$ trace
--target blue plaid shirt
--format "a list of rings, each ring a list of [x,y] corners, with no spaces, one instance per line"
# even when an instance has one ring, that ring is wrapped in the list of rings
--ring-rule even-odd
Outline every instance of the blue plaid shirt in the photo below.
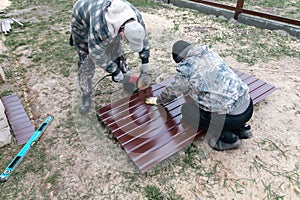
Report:
[[[108,50],[108,48],[117,44],[121,42],[121,37],[119,34],[114,37],[109,36],[107,24],[105,18],[105,14],[107,10],[111,3],[111,0],[78,0],[73,7],[71,21],[71,33],[73,38],[74,44],[78,49],[89,54],[91,57],[94,63],[110,73],[116,70],[107,68],[112,62],[112,57],[108,52],[114,52],[114,56],[115,58],[121,55],[123,52],[115,52],[121,49],[113,50]],[[150,54],[149,45],[148,35],[146,34],[144,41],[144,46],[143,50],[139,53],[140,59],[148,58]],[[138,22],[145,27],[142,17],[138,10],[131,4],[127,1],[123,0],[124,2],[128,3],[135,12],[137,17]]]

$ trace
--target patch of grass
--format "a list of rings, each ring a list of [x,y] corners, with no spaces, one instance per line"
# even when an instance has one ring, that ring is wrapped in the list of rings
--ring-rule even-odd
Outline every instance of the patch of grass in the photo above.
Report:
[[[258,145],[262,150],[269,151],[278,151],[277,157],[278,155],[278,157],[282,157],[287,158],[288,156],[287,157],[288,150],[285,151],[279,147],[284,145],[282,143],[278,144],[269,139],[265,138],[260,140],[262,141],[258,143]]]
[[[7,61],[5,60],[9,58],[9,56],[7,54],[3,53],[1,53],[0,56],[0,61],[1,63]]]
[[[245,189],[246,189],[244,185],[239,181],[241,180],[233,179],[226,178],[222,179],[222,183],[221,181],[223,187],[227,189],[229,191],[233,191],[234,193],[241,194],[245,194]]]
[[[300,105],[294,105],[295,114],[300,114]]]
[[[144,192],[143,192],[145,197],[149,200],[161,200],[165,197],[164,196],[160,189],[156,186],[152,185],[149,185],[144,188]]]
[[[185,152],[185,157],[183,158],[183,162],[187,165],[192,168],[200,168],[197,165],[198,158],[197,160],[196,155],[198,154],[198,150],[196,146],[194,144],[190,144],[192,145],[188,146],[184,152]]]
[[[15,51],[17,47],[24,46],[29,43],[30,40],[24,41],[26,40],[22,41],[19,41],[19,39],[15,40],[14,39],[9,39],[11,38],[13,37],[9,36],[7,37],[10,38],[4,41],[6,42],[4,42],[5,46],[12,48],[10,49],[14,51],[14,49]],[[32,43],[32,40],[31,41]]]
[[[174,20],[174,25],[176,28],[177,21],[186,21],[186,25],[183,27],[197,27],[198,29],[186,29],[186,35],[196,38],[196,42],[203,45],[207,45],[213,48],[216,43],[221,43],[227,47],[217,50],[222,57],[233,56],[240,62],[248,63],[249,65],[253,65],[258,62],[267,62],[271,59],[279,59],[286,56],[291,57],[300,57],[300,53],[297,49],[290,46],[291,43],[297,43],[297,39],[293,37],[279,35],[277,32],[264,29],[259,29],[253,26],[249,26],[242,24],[234,24],[230,23],[226,20],[222,20],[218,18],[211,18],[206,21],[201,21],[197,19],[203,19],[203,15],[202,13],[191,10],[188,16],[185,15],[181,16],[175,16],[174,19],[180,18],[180,20]],[[204,31],[199,34],[199,29]],[[214,21],[213,25],[208,21]],[[226,30],[220,27],[226,27]],[[177,29],[180,28],[179,24]]]
[[[285,195],[281,195],[276,192],[280,189],[280,185],[279,188],[274,188],[273,190],[272,186],[272,183],[268,183],[263,180],[261,180],[262,183],[267,196],[266,195],[265,199],[270,200],[284,200]]]
[[[174,188],[170,188],[169,190],[168,188],[168,191],[166,195],[166,198],[164,199],[169,200],[184,200],[184,197],[183,199],[182,195],[177,194],[176,190]]]
[[[14,93],[13,92],[12,90],[7,90],[0,93],[0,98],[5,97],[3,96],[8,96]]]
[[[152,0],[130,0],[128,1],[140,10],[140,11],[144,11],[148,9],[154,9],[162,7],[166,6],[165,5],[165,4],[158,1]]]
[[[20,198],[24,192],[30,191],[33,196],[35,195],[35,190],[33,190],[26,185],[24,180],[30,181],[30,182],[35,180],[26,180],[32,176],[43,177],[46,168],[47,158],[43,144],[39,142],[33,146],[25,156],[23,160],[19,164],[13,172],[8,180],[5,184],[0,184],[0,193],[1,199],[7,200]],[[17,144],[13,142],[10,144],[11,152],[4,152],[4,155],[0,154],[0,161],[4,161],[2,166],[7,166],[17,153],[21,150],[22,146],[17,145]]]
[[[45,150],[42,144],[43,143],[37,143],[31,148],[26,156],[25,158],[24,156],[24,161],[26,162],[23,169],[22,173],[33,172],[38,174],[42,174],[46,168],[45,162],[46,164],[47,156]],[[27,162],[30,160],[31,160],[31,162]]]
[[[51,183],[49,184],[55,185],[61,177],[60,171],[56,170],[58,171],[56,171],[51,175],[44,180],[46,183]]]
[[[278,16],[287,17],[294,19],[299,20],[300,5],[300,1],[298,0],[291,1],[279,0],[257,0],[253,1],[249,0],[245,0],[243,8],[248,10],[257,11],[274,15]],[[212,0],[215,2],[227,5],[236,6],[237,0]]]
[[[252,164],[250,168],[250,172],[253,171],[252,165],[253,166],[256,171],[260,173],[267,173],[274,177],[282,177],[286,178],[289,182],[289,186],[293,188],[296,194],[299,190],[300,192],[300,181],[299,166],[295,165],[294,169],[290,170],[286,170],[278,169],[277,165],[267,163],[263,161],[260,157],[256,156],[253,160]],[[267,194],[267,199],[282,199],[283,196],[278,194],[280,190],[284,190],[279,187],[277,192],[272,189],[271,188],[271,183],[266,184],[268,183],[263,182],[264,188],[265,186],[265,191]]]
[[[293,41],[295,39],[291,39],[282,37],[278,37],[273,33],[266,34],[267,30],[256,29],[252,29],[244,33],[237,33],[234,35],[225,34],[220,40],[220,37],[214,39],[215,41],[222,42],[228,45],[228,49],[222,50],[222,56],[236,56],[238,61],[247,63],[253,65],[260,61],[267,62],[271,59],[278,59],[285,56],[294,57],[300,57],[300,52],[295,49],[289,48],[287,40]]]
[[[48,66],[47,71],[50,73],[62,74],[65,77],[69,77],[71,68],[73,63],[76,63],[76,57],[74,56],[76,52],[75,49],[69,46],[69,34],[63,33],[63,35],[59,32],[60,28],[59,26],[64,27],[64,25],[59,23],[65,23],[70,17],[70,13],[65,11],[72,7],[73,3],[69,1],[67,3],[64,1],[57,1],[47,4],[47,1],[39,2],[41,1],[20,1],[16,0],[12,2],[18,7],[23,8],[23,6],[42,5],[50,5],[56,7],[50,12],[57,12],[57,14],[53,14],[49,13],[49,20],[47,17],[36,15],[36,17],[39,17],[40,22],[32,23],[24,22],[24,27],[16,27],[16,29],[22,29],[22,32],[14,32],[14,34],[7,35],[7,39],[6,39],[4,44],[8,47],[13,51],[22,46],[27,46],[24,48],[29,48],[32,50],[27,57],[33,62],[31,67],[35,66],[39,66],[42,64]]]
[[[295,7],[300,8],[300,1],[296,0],[296,1],[276,0],[260,0],[258,1],[245,1],[245,6],[249,5],[254,6],[264,7],[277,8],[287,8],[291,6]]]

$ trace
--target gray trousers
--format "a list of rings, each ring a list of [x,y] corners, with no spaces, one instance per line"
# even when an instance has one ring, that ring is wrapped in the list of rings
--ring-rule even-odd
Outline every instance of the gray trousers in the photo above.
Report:
[[[91,95],[93,90],[92,84],[92,80],[94,76],[95,72],[95,65],[89,56],[84,52],[80,50],[77,50],[78,54],[78,74],[79,86],[83,96],[87,95]]]
[[[78,70],[79,86],[83,96],[86,95],[91,95],[93,91],[92,82],[95,72],[95,65],[90,57],[89,58],[87,44],[83,45],[76,38],[74,40],[74,36],[70,36],[70,45],[72,46],[76,46],[77,51],[78,55]],[[112,61],[116,63],[123,73],[127,72],[127,67],[125,55],[119,37],[115,37],[109,44],[105,51],[106,55],[104,55],[110,57]],[[84,48],[81,46],[85,46]],[[102,69],[106,70],[105,68]]]
[[[95,65],[91,59],[86,52],[79,50],[77,50],[78,54],[78,72],[79,86],[83,96],[87,95],[91,95],[93,91],[92,82],[95,72]],[[125,55],[122,55],[118,57],[112,62],[115,62],[123,73],[126,73],[128,69],[126,62],[126,60]]]

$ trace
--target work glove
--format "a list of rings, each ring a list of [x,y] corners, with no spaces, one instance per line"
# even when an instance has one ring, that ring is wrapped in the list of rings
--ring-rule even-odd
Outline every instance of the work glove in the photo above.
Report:
[[[146,97],[145,103],[151,105],[157,105],[157,97],[148,97],[147,99]]]
[[[150,64],[149,63],[145,63],[141,65],[140,68],[140,72],[143,73],[148,73],[150,68]]]
[[[112,80],[115,82],[119,82],[123,80],[124,78],[124,76],[122,72],[118,67],[117,69],[112,75]]]

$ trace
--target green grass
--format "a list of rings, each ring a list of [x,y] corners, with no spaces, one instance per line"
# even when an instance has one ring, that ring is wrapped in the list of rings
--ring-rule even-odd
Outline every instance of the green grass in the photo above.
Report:
[[[289,187],[293,188],[293,189],[298,196],[300,196],[299,194],[300,188],[300,183],[299,166],[295,165],[293,169],[289,170],[280,170],[278,169],[278,165],[274,164],[267,163],[264,161],[258,156],[257,156],[253,159],[252,164],[250,170],[252,172],[257,171],[255,172],[262,173],[266,173],[273,177],[282,177],[286,179],[289,183]],[[280,192],[277,191],[282,191],[280,187],[274,188],[272,185],[272,183],[261,181],[265,189],[266,194],[266,199],[283,199],[284,195],[278,193]],[[278,149],[277,146],[276,149]]]
[[[258,144],[259,147],[265,151],[271,151],[278,152],[277,155],[278,158],[285,159],[287,158],[288,150],[283,150],[283,144],[280,142],[279,144],[272,141],[273,140],[267,139],[261,139],[261,140]]]
[[[223,44],[227,44],[228,48],[221,50],[220,56],[224,57],[229,56],[235,56],[238,61],[246,63],[253,65],[258,62],[267,62],[271,59],[279,59],[285,56],[300,58],[300,53],[297,49],[289,47],[289,43],[296,43],[298,39],[287,37],[280,37],[275,33],[268,33],[268,31],[264,29],[257,29],[252,27],[248,27],[244,25],[233,27],[229,24],[224,25],[232,28],[236,31],[232,33],[225,33],[225,32],[220,35],[213,36],[209,35],[198,42],[209,44],[208,45],[212,46],[218,42],[222,42]],[[241,31],[245,28],[245,32]]]
[[[165,191],[165,193],[160,190],[157,186],[153,185],[148,185],[143,189],[143,193],[145,197],[149,200],[184,200],[184,198],[180,195],[177,194],[176,192],[177,191],[172,188],[168,188],[166,193]]]
[[[254,1],[246,0],[245,2],[245,6],[249,5],[254,6],[264,7],[277,8],[287,8],[291,6],[296,7],[298,11],[300,8],[300,1],[298,0],[294,1],[280,0],[264,0]]]
[[[243,8],[249,10],[261,12],[265,13],[282,17],[285,17],[293,19],[300,20],[300,14],[299,16],[300,10],[300,0],[257,0],[253,1],[249,0],[245,0]],[[237,0],[213,0],[213,3],[214,2],[226,5],[229,3],[230,5],[235,7],[237,3]],[[264,9],[259,9],[259,8],[263,8]]]
[[[194,37],[196,43],[208,45],[213,48],[218,43],[226,44],[227,46],[221,49],[217,49],[221,57],[233,56],[240,62],[248,63],[249,65],[253,65],[258,62],[267,62],[271,59],[279,59],[286,56],[291,57],[300,58],[300,51],[290,46],[290,44],[297,44],[298,39],[292,37],[279,35],[279,33],[270,31],[266,29],[260,29],[255,27],[242,24],[237,24],[237,25],[227,22],[229,21],[216,18],[203,21],[203,18],[207,18],[203,14],[193,10],[190,10],[189,14],[178,15],[172,16],[174,19],[174,26],[178,29],[187,26],[202,29],[206,27],[208,31],[200,34],[196,31],[191,31],[187,28],[186,34]],[[224,27],[232,31],[221,30],[220,27]],[[215,24],[210,24],[208,20],[213,20]],[[179,25],[179,21],[187,23]],[[177,8],[175,9],[181,10],[181,8]],[[198,34],[194,36],[192,34]],[[182,20],[175,20],[180,19]]]
[[[55,171],[55,173],[46,178],[45,181],[46,183],[50,183],[50,184],[54,185],[58,182],[61,177],[61,175],[60,170],[56,170],[58,171]]]
[[[130,4],[131,3],[141,11],[144,12],[148,10],[146,9],[152,9],[150,10],[156,9],[167,6],[165,4],[158,1],[152,0],[129,0]]]
[[[12,90],[7,90],[5,91],[1,91],[0,95],[0,99],[1,98],[5,96],[8,96],[14,93],[13,92]]]
[[[185,152],[185,158],[184,156],[183,161],[188,167],[195,168],[199,168],[198,163],[199,163],[197,157],[197,156],[199,152],[199,151],[195,145],[191,144],[192,145],[188,146],[184,152]]]
[[[268,182],[263,180],[261,181],[265,189],[266,195],[265,199],[268,200],[284,200],[285,195],[280,194],[279,195],[277,191],[281,188],[273,188],[275,187],[271,184],[273,183],[268,183]]]
[[[15,169],[10,176],[8,180],[5,184],[0,184],[0,189],[1,199],[11,199],[16,197],[20,194],[22,186],[27,181],[33,181],[28,179],[30,174],[34,174],[42,178],[46,170],[47,156],[45,152],[45,148],[43,144],[38,142],[30,149],[24,158]],[[0,153],[0,160],[5,161],[3,162],[7,164],[4,166],[7,166],[13,158],[21,149],[22,146],[17,146],[10,152],[5,152],[4,154]],[[10,146],[15,144],[13,142]]]
[[[148,200],[163,200],[164,195],[163,194],[157,186],[151,185],[149,185],[144,188],[144,192],[145,198],[146,196]]]

